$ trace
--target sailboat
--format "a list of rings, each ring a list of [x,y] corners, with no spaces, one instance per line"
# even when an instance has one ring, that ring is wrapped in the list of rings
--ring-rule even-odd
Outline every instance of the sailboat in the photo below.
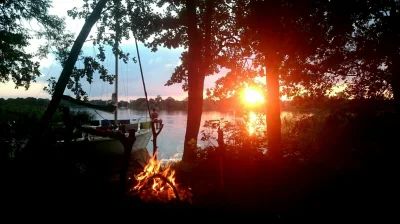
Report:
[[[118,55],[115,55],[115,88],[111,100],[113,107],[103,111],[114,113],[114,120],[112,121],[106,119],[93,121],[88,125],[81,125],[81,128],[85,129],[89,132],[94,131],[111,131],[123,133],[126,138],[130,138],[132,134],[134,134],[135,140],[131,150],[131,155],[140,155],[140,157],[145,157],[144,160],[148,159],[150,156],[146,148],[153,134],[150,119],[145,118],[143,121],[142,118],[136,119],[118,119]],[[98,155],[109,156],[110,154],[117,155],[124,155],[125,150],[124,146],[120,140],[116,138],[87,133],[83,130],[82,133],[82,137],[74,139],[71,143],[79,145],[79,148],[83,148],[89,152],[94,152]],[[64,96],[63,100],[74,101],[71,97]],[[87,104],[83,106],[95,108],[102,110],[98,106],[96,107]]]

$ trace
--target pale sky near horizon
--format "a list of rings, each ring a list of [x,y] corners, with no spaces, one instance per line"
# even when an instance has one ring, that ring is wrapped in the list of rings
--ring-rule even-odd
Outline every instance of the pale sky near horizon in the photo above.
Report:
[[[182,90],[181,84],[175,84],[171,86],[164,86],[177,65],[181,63],[179,58],[183,50],[182,48],[174,49],[169,49],[160,47],[157,52],[152,52],[139,42],[139,48],[147,93],[149,98],[153,98],[160,94],[164,99],[170,96],[178,100],[184,99],[188,94]],[[58,78],[62,70],[58,61],[56,61],[53,55],[49,55],[47,58],[40,60],[42,76],[38,78],[36,83],[32,83],[28,91],[23,86],[16,90],[13,82],[5,83],[0,83],[0,98],[34,97],[39,98],[50,98],[49,94],[42,90],[47,84],[46,80],[52,77]],[[138,63],[134,64],[131,59],[128,64],[124,64],[121,60],[119,63],[119,100],[130,100],[145,96],[144,92]],[[75,6],[79,7],[82,2],[81,0],[53,0],[53,7],[50,11],[50,13],[66,18],[67,29],[77,35],[84,23],[82,20],[74,20],[67,16],[67,10],[71,9]],[[83,83],[84,89],[88,94],[90,99],[99,99],[106,100],[111,99],[111,95],[114,91],[114,85],[102,82],[96,74],[94,80],[91,86],[85,80]],[[120,46],[122,50],[127,51],[133,56],[137,57],[133,38],[129,40],[124,40]],[[115,68],[115,60],[109,49],[106,53],[107,59],[103,64],[113,75]],[[224,74],[227,70],[223,70],[220,74],[206,77],[205,88],[213,87],[216,80]],[[86,42],[82,49],[85,55],[93,55],[99,51],[90,42]],[[32,40],[31,45],[27,51],[34,52],[40,44],[40,40]],[[63,94],[72,96],[70,91],[66,90]],[[92,33],[96,30],[93,26]],[[36,24],[30,24],[33,28]]]

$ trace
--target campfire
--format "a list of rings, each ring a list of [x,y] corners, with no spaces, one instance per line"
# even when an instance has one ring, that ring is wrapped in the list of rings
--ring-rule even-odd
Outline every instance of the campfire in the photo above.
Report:
[[[131,194],[137,195],[143,200],[148,202],[151,201],[156,201],[167,202],[175,200],[178,201],[186,201],[190,203],[192,195],[190,189],[191,188],[185,188],[176,183],[175,176],[175,171],[172,167],[173,162],[169,161],[165,163],[161,161],[156,159],[156,155],[150,158],[149,163],[145,166],[143,171],[135,176],[137,183],[131,190]]]

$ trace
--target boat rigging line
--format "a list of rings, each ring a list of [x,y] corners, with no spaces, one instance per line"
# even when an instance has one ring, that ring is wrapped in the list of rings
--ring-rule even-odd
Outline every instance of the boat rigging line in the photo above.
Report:
[[[133,36],[135,40],[136,49],[137,53],[138,59],[141,75],[143,85],[144,89],[144,91],[146,99],[147,106],[149,114],[149,118],[151,115],[151,113],[148,99],[147,92],[144,79],[142,67],[141,62],[139,51],[138,47],[137,38],[133,30],[132,29]]]

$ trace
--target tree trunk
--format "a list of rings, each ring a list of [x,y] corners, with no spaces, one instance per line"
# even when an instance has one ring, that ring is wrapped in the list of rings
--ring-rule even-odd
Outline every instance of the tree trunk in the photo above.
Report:
[[[279,85],[278,64],[274,58],[270,58],[266,57],[265,65],[266,67],[266,72],[267,94],[267,102],[266,115],[268,146],[268,150],[267,154],[274,159],[278,159],[282,157],[281,140],[281,129],[280,108]]]
[[[188,17],[188,55],[189,59],[188,66],[188,109],[187,122],[184,146],[183,161],[189,163],[193,162],[196,158],[196,152],[198,135],[200,126],[201,120],[203,101],[204,75],[200,74],[199,69],[198,61],[197,57],[201,54],[201,50],[200,42],[198,36],[197,29],[196,0],[186,0],[186,6]]]
[[[35,131],[32,134],[25,148],[29,151],[35,147],[36,143],[40,142],[40,139],[48,126],[50,120],[56,111],[60,102],[67,84],[70,78],[71,74],[76,62],[82,47],[90,32],[93,26],[97,21],[100,17],[103,9],[108,1],[109,0],[100,0],[97,4],[90,16],[87,19],[81,31],[75,41],[70,52],[67,60],[60,76],[57,83],[51,100]]]

